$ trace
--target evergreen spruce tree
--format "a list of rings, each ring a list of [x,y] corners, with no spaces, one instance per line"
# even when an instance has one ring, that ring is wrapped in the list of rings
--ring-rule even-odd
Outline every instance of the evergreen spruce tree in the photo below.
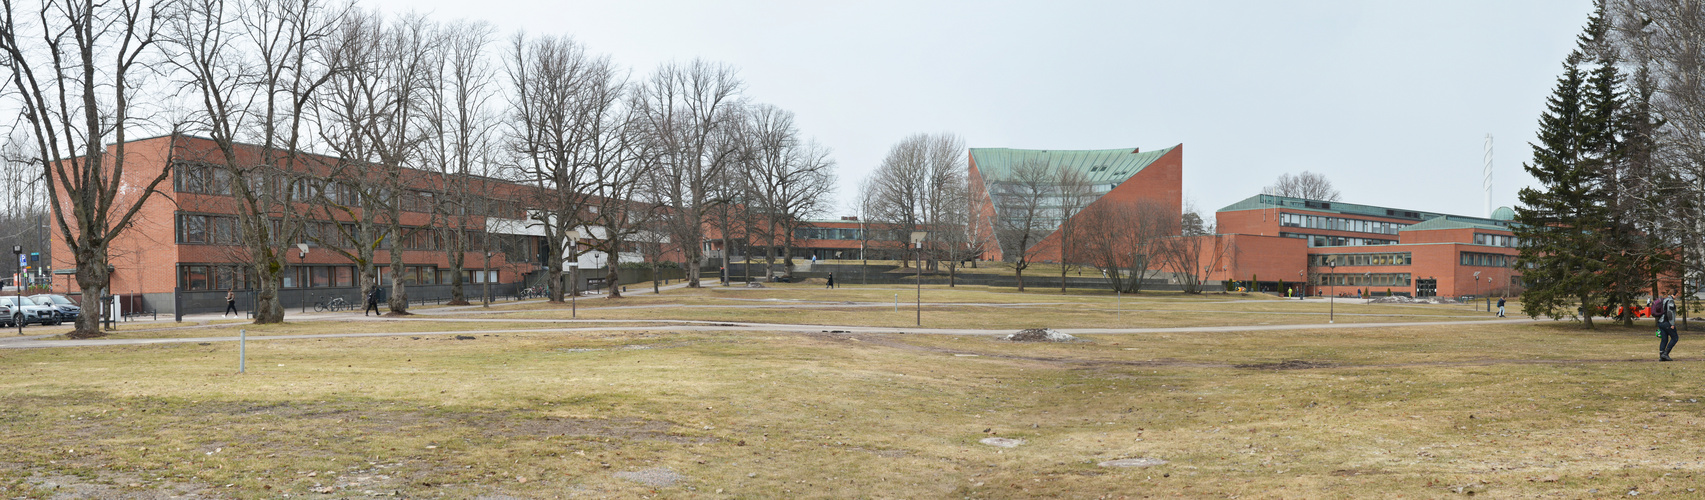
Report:
[[[1629,290],[1643,282],[1636,271],[1642,260],[1626,254],[1638,238],[1632,225],[1618,222],[1619,176],[1625,174],[1623,140],[1629,128],[1620,72],[1605,43],[1606,25],[1602,3],[1581,37],[1580,47],[1569,56],[1542,118],[1532,161],[1523,167],[1539,181],[1540,188],[1521,189],[1513,231],[1523,244],[1517,263],[1529,288],[1523,295],[1523,309],[1528,316],[1577,317],[1590,329],[1594,315],[1603,314],[1603,306],[1628,304],[1632,296]]]

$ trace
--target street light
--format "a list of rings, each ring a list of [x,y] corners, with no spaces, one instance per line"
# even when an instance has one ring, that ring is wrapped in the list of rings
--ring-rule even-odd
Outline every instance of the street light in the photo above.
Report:
[[[1473,273],[1473,277],[1475,284],[1475,295],[1478,296],[1478,283],[1480,279],[1481,271],[1477,271]]]
[[[1329,323],[1335,323],[1335,295],[1331,295],[1334,290],[1329,290]],[[1334,259],[1328,261],[1329,271],[1328,279],[1330,279],[1335,273],[1336,260]]]
[[[297,284],[299,291],[299,297],[307,294],[307,289],[308,284],[306,279],[301,279],[307,277],[307,273],[298,271]],[[299,251],[299,266],[305,266],[305,259],[308,252],[308,245],[305,243],[297,243],[297,247]],[[304,314],[307,312],[308,300],[303,300],[302,305]],[[398,279],[394,275],[392,279]]]
[[[22,256],[23,250],[21,246],[15,245],[13,250],[19,259],[18,271],[13,278],[13,284],[17,291],[16,293],[19,319],[16,323],[19,331],[19,335],[22,335],[23,324],[24,322],[22,317],[23,309],[22,305],[23,297],[20,280],[22,272]]]
[[[1302,289],[1297,294],[1299,301],[1305,300],[1307,283],[1306,278],[1306,270],[1299,270],[1299,285]]]
[[[494,253],[488,250],[485,253],[485,260],[483,268],[480,272],[481,273],[482,291],[484,296],[482,299],[483,303],[483,307],[489,308],[491,303],[490,294],[490,260]]]
[[[922,254],[921,245],[923,241],[927,236],[927,232],[923,231],[913,231],[910,235],[917,255],[916,284],[917,291],[916,306],[916,324],[921,327],[921,280]]]
[[[571,318],[577,318],[577,286],[571,286]],[[570,280],[573,285],[577,285],[577,283],[572,283],[575,279],[578,266],[578,262],[571,262],[567,264],[570,271]]]

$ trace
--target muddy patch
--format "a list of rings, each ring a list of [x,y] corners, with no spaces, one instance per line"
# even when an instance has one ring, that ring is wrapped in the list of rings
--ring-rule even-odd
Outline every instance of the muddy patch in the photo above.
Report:
[[[1235,365],[1236,368],[1245,369],[1272,370],[1297,370],[1327,368],[1335,366],[1329,363],[1308,361],[1304,360],[1287,360],[1282,362],[1266,363],[1242,364]]]

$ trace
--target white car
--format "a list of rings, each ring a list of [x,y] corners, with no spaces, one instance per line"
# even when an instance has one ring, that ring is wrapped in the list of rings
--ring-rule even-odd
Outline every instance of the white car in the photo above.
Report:
[[[25,325],[32,323],[47,325],[59,325],[60,320],[53,307],[39,305],[25,297],[15,296],[0,296],[0,304],[9,310],[9,314],[0,319],[0,324],[9,327],[16,327],[21,323]]]

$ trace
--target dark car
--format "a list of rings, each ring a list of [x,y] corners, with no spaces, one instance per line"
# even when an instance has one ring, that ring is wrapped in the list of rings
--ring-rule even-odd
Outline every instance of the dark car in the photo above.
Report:
[[[28,298],[37,305],[51,307],[54,312],[57,322],[74,322],[80,315],[81,310],[80,305],[66,297],[58,294],[38,294]]]

